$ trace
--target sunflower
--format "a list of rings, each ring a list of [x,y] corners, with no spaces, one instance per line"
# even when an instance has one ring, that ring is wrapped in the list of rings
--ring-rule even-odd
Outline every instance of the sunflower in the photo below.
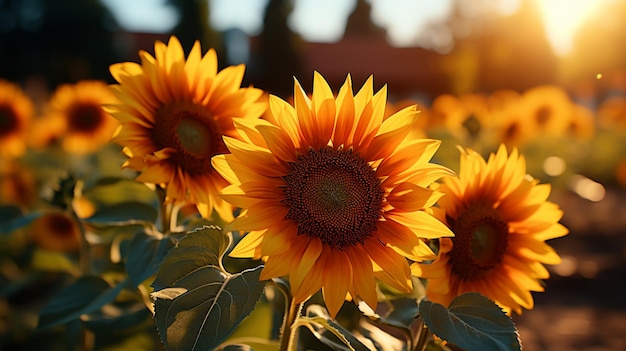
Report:
[[[403,109],[385,119],[386,86],[374,94],[371,75],[357,94],[353,95],[351,77],[347,77],[336,98],[324,78],[315,71],[312,98],[308,98],[296,79],[293,106],[275,96],[270,97],[271,116],[267,120],[237,120],[236,127],[247,137],[242,140],[226,137],[225,142],[231,153],[213,157],[213,166],[232,184],[223,190],[223,199],[242,209],[242,214],[225,228],[247,232],[231,253],[233,257],[265,258],[261,279],[288,276],[293,295],[293,303],[300,303],[321,289],[328,311],[334,318],[346,298],[357,298],[375,309],[377,302],[375,277],[402,291],[411,292],[412,286],[407,258],[417,261],[435,256],[422,239],[453,235],[448,228],[425,211],[437,201],[441,194],[427,187],[441,176],[453,174],[450,169],[428,162],[440,145],[440,141],[416,138],[411,131],[415,126],[418,114],[414,106]]]
[[[392,115],[397,111],[410,106],[416,106],[416,109],[420,112],[420,117],[417,121],[417,123],[411,132],[415,134],[416,137],[425,138],[426,136],[426,130],[428,121],[426,117],[428,116],[428,112],[425,106],[416,100],[409,98],[405,98],[391,103],[387,102],[385,110],[385,118],[386,118]]]
[[[10,162],[0,163],[0,204],[5,205],[16,205],[26,209],[34,205],[38,199],[38,192],[37,181],[35,175],[31,169],[19,163],[12,159]]]
[[[576,104],[572,104],[572,113],[568,122],[568,134],[577,139],[590,140],[594,136],[595,130],[595,124],[594,115],[592,111],[588,108],[582,105]]]
[[[602,101],[598,107],[597,112],[598,126],[605,130],[617,130],[622,131],[626,130],[626,99],[622,96],[612,96]]]
[[[68,214],[59,210],[52,210],[36,219],[30,224],[27,233],[28,238],[39,247],[50,251],[67,252],[75,252],[79,250],[80,244],[80,230],[76,221]]]
[[[449,226],[455,234],[455,238],[441,238],[438,257],[432,264],[414,263],[411,267],[413,274],[428,279],[427,296],[433,301],[447,305],[455,297],[465,292],[476,291],[492,299],[508,313],[514,311],[521,314],[521,308],[533,309],[532,291],[544,291],[540,280],[548,278],[549,274],[543,264],[558,264],[561,257],[544,241],[566,235],[569,231],[558,222],[563,212],[553,203],[547,201],[550,191],[550,184],[539,184],[525,175],[525,160],[515,149],[508,155],[505,147],[501,145],[496,154],[492,153],[486,163],[478,153],[471,150],[462,150],[459,177],[445,177],[441,186],[435,188],[445,194],[434,213]]]
[[[122,103],[111,106],[108,111],[121,122],[121,127],[113,140],[123,146],[129,158],[124,166],[140,172],[136,180],[166,186],[168,201],[186,201],[202,205],[206,213],[214,208],[223,218],[232,218],[232,207],[216,195],[227,183],[213,168],[210,161],[211,156],[227,152],[221,136],[239,137],[233,125],[233,118],[256,119],[265,112],[266,106],[261,99],[263,91],[257,88],[240,88],[245,69],[244,65],[230,66],[219,72],[216,52],[212,49],[202,56],[199,42],[195,43],[186,60],[181,44],[176,37],[171,37],[167,45],[159,41],[155,42],[155,57],[144,51],[140,51],[141,63],[127,62],[112,65],[110,71],[119,84],[111,86]]]
[[[495,122],[491,128],[492,137],[497,143],[501,143],[510,147],[520,147],[522,146],[537,136],[538,132],[535,124],[528,116],[521,100],[516,101],[512,101],[501,108],[493,112]]]
[[[521,97],[522,106],[525,110],[526,117],[534,126],[538,134],[542,136],[562,136],[567,133],[572,112],[572,101],[564,90],[558,86],[548,85],[541,85],[529,89],[524,92]]]
[[[33,146],[41,148],[49,146],[59,141],[64,151],[73,154],[87,154],[95,152],[109,142],[118,123],[104,111],[103,105],[113,103],[117,101],[107,84],[101,81],[89,80],[85,80],[72,84],[63,84],[57,87],[47,105],[43,117],[35,124],[31,138]]]
[[[443,94],[436,97],[432,104],[428,120],[431,128],[436,127],[443,127],[459,138],[465,140],[467,139],[472,140],[478,137],[485,125],[491,122],[492,118],[490,113],[487,99],[484,95],[478,94],[465,94],[458,96],[447,94]]]
[[[17,157],[23,154],[26,148],[25,137],[34,113],[34,106],[32,101],[22,90],[19,86],[13,83],[0,79],[0,157]]]

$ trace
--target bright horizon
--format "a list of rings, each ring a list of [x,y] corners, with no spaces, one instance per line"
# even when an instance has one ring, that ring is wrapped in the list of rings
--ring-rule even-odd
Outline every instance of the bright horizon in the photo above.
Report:
[[[411,46],[418,45],[433,49],[433,37],[426,41],[420,36],[428,22],[444,19],[450,12],[452,0],[431,1],[427,0],[368,0],[372,8],[372,19],[374,23],[386,29],[391,43],[397,46]],[[356,0],[294,0],[294,9],[289,19],[290,27],[305,40],[315,42],[334,42],[340,39],[343,34],[348,16],[356,5]],[[574,33],[593,11],[611,2],[624,0],[536,0],[539,7],[546,30],[546,35],[556,54],[565,55],[571,50]],[[178,21],[178,16],[172,7],[165,4],[163,0],[136,0],[131,2],[124,0],[102,0],[111,10],[121,26],[127,30],[163,33],[170,31]],[[210,22],[216,30],[238,28],[250,35],[257,35],[262,30],[263,12],[268,0],[207,0],[210,5]],[[515,11],[519,5],[520,0],[492,0],[502,14],[509,14]]]

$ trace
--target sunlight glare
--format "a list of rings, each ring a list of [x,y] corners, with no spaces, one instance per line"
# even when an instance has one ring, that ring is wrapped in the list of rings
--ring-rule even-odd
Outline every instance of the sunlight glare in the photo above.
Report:
[[[562,158],[555,156],[550,156],[544,160],[543,167],[544,172],[548,175],[555,177],[561,175],[566,169],[566,162]]]
[[[572,48],[574,35],[583,22],[598,8],[603,5],[609,0],[536,0],[537,5],[542,15],[546,31],[546,34],[557,55],[564,55],[570,52]]]
[[[571,180],[571,186],[574,191],[581,197],[593,202],[598,202],[602,200],[606,195],[606,191],[603,185],[588,178],[581,175],[574,175]]]

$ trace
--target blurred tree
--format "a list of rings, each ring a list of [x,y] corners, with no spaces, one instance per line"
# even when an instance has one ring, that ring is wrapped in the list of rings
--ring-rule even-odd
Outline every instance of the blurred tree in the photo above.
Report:
[[[179,22],[172,31],[172,34],[177,36],[186,52],[190,51],[196,39],[200,41],[204,52],[213,47],[217,51],[220,64],[223,66],[226,61],[226,52],[219,34],[210,26],[209,17],[210,8],[208,0],[167,0],[167,3],[173,6],[179,12]]]
[[[264,17],[264,27],[258,39],[258,47],[255,52],[256,61],[250,76],[256,86],[277,95],[286,97],[293,95],[293,77],[300,77],[302,69],[301,54],[301,38],[288,27],[287,19],[293,8],[292,0],[270,0],[267,6]],[[308,73],[312,76],[312,72]]]
[[[561,76],[565,82],[570,83],[585,80],[594,80],[597,74],[603,74],[604,79],[609,79],[612,72],[626,72],[626,18],[626,1],[613,1],[600,8],[585,21],[575,35],[572,51],[564,58],[563,68],[561,72]]]
[[[448,72],[455,93],[466,93],[479,91],[488,92],[500,89],[510,89],[522,91],[537,85],[555,83],[558,60],[550,45],[538,10],[533,0],[522,0],[517,12],[509,16],[503,16],[480,0],[467,1],[455,0],[452,14],[446,23],[454,35],[454,47],[444,61],[444,68]]]
[[[370,38],[380,38],[385,39],[386,35],[386,30],[372,22],[371,17],[371,13],[372,9],[370,3],[364,0],[358,0],[354,11],[349,15],[345,29],[344,36],[366,36]]]
[[[108,66],[119,59],[113,44],[113,35],[118,27],[111,13],[97,0],[0,0],[0,72],[0,76],[18,82],[22,82],[31,77],[43,78],[50,89],[64,82],[75,82],[82,79],[109,79]]]

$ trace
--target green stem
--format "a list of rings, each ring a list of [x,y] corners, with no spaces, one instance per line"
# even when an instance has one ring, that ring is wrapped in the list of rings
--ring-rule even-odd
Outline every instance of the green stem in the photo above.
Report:
[[[86,235],[86,231],[84,225],[71,206],[69,206],[71,209],[71,214],[79,229],[80,235],[79,261],[79,267],[81,276],[87,275],[91,273],[91,259],[90,246],[87,240]]]
[[[428,328],[425,323],[422,323],[422,325],[418,334],[417,341],[416,340],[414,351],[424,351],[427,345],[427,341],[430,335],[430,332]]]
[[[304,303],[295,303],[292,299],[287,316],[283,323],[283,326],[280,347],[280,351],[287,351],[296,350],[297,340],[297,334],[296,332],[297,328],[292,328],[294,323],[297,319],[301,312]]]
[[[157,184],[156,189],[157,195],[159,199],[160,203],[161,211],[161,227],[160,229],[162,233],[166,233],[171,231],[173,206],[172,202],[166,202],[166,189]]]
[[[87,238],[87,232],[83,223],[73,208],[71,199],[66,199],[66,204],[72,218],[76,224],[79,230],[80,241],[79,254],[79,268],[81,277],[91,274],[91,248]],[[78,346],[80,351],[93,351],[95,346],[95,335],[83,326],[82,327],[82,344]],[[71,195],[75,195],[73,191]]]

